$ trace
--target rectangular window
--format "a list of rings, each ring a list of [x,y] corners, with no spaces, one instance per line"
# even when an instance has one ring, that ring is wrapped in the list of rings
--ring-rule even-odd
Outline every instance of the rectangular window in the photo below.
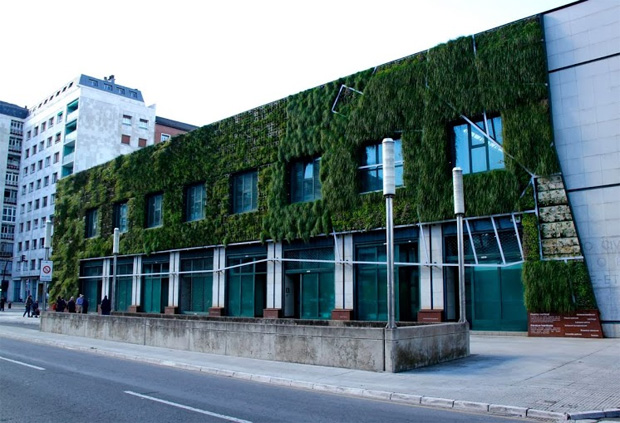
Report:
[[[321,198],[321,184],[319,179],[320,163],[320,158],[316,158],[292,163],[290,173],[290,195],[291,203],[313,201]]]
[[[37,190],[41,189],[41,185],[42,181],[41,179],[38,179],[36,183],[36,188]]]
[[[59,152],[55,152],[57,153],[54,153],[53,163],[58,163],[59,161]]]
[[[50,117],[52,118],[49,118],[48,125],[50,127],[52,127],[54,124],[54,117]]]
[[[122,119],[122,123],[125,125],[130,125],[132,124],[131,119],[132,121],[132,117],[128,115],[123,115]]]
[[[360,183],[360,189],[362,193],[367,192],[379,191],[383,189],[383,166],[382,143],[377,143],[365,146],[362,155],[358,172]],[[394,139],[395,171],[395,187],[404,186],[403,177],[402,139]]]
[[[139,128],[146,129],[148,129],[148,120],[144,119],[140,119],[139,122]]]
[[[45,131],[47,126],[46,123],[47,122],[43,122],[41,125],[41,132]]]
[[[86,238],[90,238],[94,237],[98,235],[98,209],[91,209],[86,212],[85,220],[86,218],[85,227],[86,232],[85,235]]]
[[[33,146],[32,147],[32,155],[35,155],[37,152],[37,146],[35,145]]]
[[[123,134],[122,136],[121,143],[129,145],[130,143],[130,136],[128,135]]]
[[[160,141],[162,142],[167,141],[172,137],[168,134],[162,133],[160,137]]]
[[[206,199],[205,184],[201,183],[186,187],[185,198],[185,215],[186,221],[194,221],[202,219],[205,217],[204,208],[205,210]]]
[[[52,137],[50,137],[52,136],[48,137],[46,145],[47,148],[51,147],[52,143]]]
[[[464,174],[483,172],[498,169],[504,169],[504,155],[502,147],[502,122],[501,117],[496,117],[491,119],[487,119],[488,128],[484,119],[479,121],[475,122],[475,127],[468,123],[464,123],[453,127],[454,145],[455,160],[456,166],[461,168]],[[495,140],[496,142],[489,139],[489,137]]]
[[[51,156],[49,156],[45,158],[45,167],[49,167],[51,162]]]
[[[58,179],[58,173],[56,172],[52,174],[52,183],[56,183]]]
[[[233,177],[233,213],[240,213],[252,211],[257,209],[257,195],[258,197],[257,183],[258,175],[256,170],[244,173],[238,174]]]
[[[147,197],[147,228],[157,227],[162,225],[163,218],[162,214],[163,210],[163,194],[155,194]]]
[[[49,185],[49,176],[45,176],[43,180],[43,186],[46,187]]]
[[[138,146],[141,147],[146,147],[147,143],[147,140],[143,138],[139,138]]]
[[[120,233],[124,233],[128,231],[128,220],[127,215],[128,209],[128,205],[127,201],[122,203],[118,203],[114,205],[114,227],[119,229]]]
[[[60,132],[56,134],[55,137],[55,143],[59,143],[61,139],[61,134]]]
[[[39,160],[37,163],[38,167],[38,171],[39,170],[43,169],[43,160]]]

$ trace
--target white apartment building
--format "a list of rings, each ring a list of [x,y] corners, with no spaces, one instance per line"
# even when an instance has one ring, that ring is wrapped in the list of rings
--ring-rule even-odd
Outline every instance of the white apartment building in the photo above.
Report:
[[[24,121],[28,115],[27,108],[0,101],[0,175],[4,175],[4,179],[0,177],[0,185],[3,193],[2,200],[2,217],[0,221],[0,271],[1,275],[0,295],[6,298],[12,271],[13,242],[15,234],[20,163]]]
[[[29,109],[29,114],[23,121],[23,137],[21,160],[18,171],[19,183],[17,188],[16,217],[12,258],[12,279],[8,289],[8,301],[17,301],[31,293],[34,298],[40,298],[43,289],[39,281],[41,261],[45,259],[45,228],[47,220],[53,222],[56,186],[56,182],[62,178],[106,162],[122,154],[127,154],[154,143],[155,123],[155,106],[145,106],[141,91],[116,84],[114,76],[101,79],[80,75],[41,100],[37,105]],[[0,156],[6,156],[5,151],[0,148]]]

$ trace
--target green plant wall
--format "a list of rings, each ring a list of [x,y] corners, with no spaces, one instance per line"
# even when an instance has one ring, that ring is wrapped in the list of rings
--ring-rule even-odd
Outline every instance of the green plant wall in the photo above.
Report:
[[[531,172],[545,174],[558,172],[557,158],[551,146],[552,136],[548,106],[547,80],[541,27],[538,18],[530,18],[471,37],[462,37],[424,52],[334,81],[204,127],[64,179],[58,182],[54,244],[55,278],[52,296],[77,289],[78,259],[111,255],[113,203],[128,200],[130,228],[121,238],[121,254],[129,254],[266,239],[283,240],[305,239],[334,231],[365,230],[385,226],[384,200],[381,193],[359,194],[357,171],[361,147],[368,143],[381,141],[385,137],[402,137],[405,187],[398,188],[394,205],[395,225],[452,218],[452,150],[451,127],[464,115],[475,120],[485,112],[503,117],[506,169],[465,176],[466,210],[471,217],[533,208],[532,194],[527,191]],[[322,199],[313,202],[289,204],[287,170],[292,160],[321,156]],[[234,173],[251,169],[258,170],[258,211],[241,214],[231,214],[230,183]],[[207,188],[206,219],[189,223],[183,221],[184,186],[205,181]],[[158,192],[163,192],[163,226],[145,230],[145,196]],[[99,208],[100,232],[97,238],[84,239],[84,216],[87,209]]]

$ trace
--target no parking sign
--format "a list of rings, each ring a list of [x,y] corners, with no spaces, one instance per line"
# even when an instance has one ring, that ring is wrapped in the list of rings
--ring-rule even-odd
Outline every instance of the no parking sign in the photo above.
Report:
[[[53,266],[53,262],[51,261],[42,261],[41,264],[40,281],[45,282],[51,282],[52,278]]]

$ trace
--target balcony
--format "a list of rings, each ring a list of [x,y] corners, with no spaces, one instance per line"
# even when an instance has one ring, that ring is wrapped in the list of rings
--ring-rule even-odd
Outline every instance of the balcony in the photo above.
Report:
[[[73,132],[66,134],[64,138],[64,145],[74,145],[77,138],[77,131],[73,131]]]
[[[66,122],[71,122],[78,119],[79,109],[76,110],[70,113],[66,116]]]
[[[13,241],[14,239],[14,233],[1,233],[0,235],[0,239],[4,240],[8,240]]]
[[[74,162],[74,159],[75,153],[71,153],[66,155],[65,155],[62,160],[62,165],[64,166],[70,164]]]

